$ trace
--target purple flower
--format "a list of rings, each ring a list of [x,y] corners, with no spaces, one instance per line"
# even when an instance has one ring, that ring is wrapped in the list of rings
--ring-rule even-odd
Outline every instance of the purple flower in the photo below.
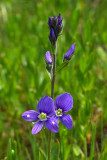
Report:
[[[70,60],[72,56],[75,51],[75,43],[69,48],[68,52],[64,55],[64,57],[63,61]]]
[[[52,29],[51,27],[50,32],[49,38],[52,44],[55,45],[56,39],[55,33],[53,27]]]
[[[27,121],[37,121],[32,129],[32,134],[37,134],[42,128],[45,122],[46,129],[47,128],[53,132],[56,132],[54,133],[58,132],[59,127],[58,126],[57,120],[53,117],[48,117],[53,115],[55,114],[55,110],[54,106],[53,99],[48,96],[46,96],[42,98],[41,99],[38,104],[37,107],[38,112],[34,111],[35,110],[30,110],[25,112],[22,114],[22,118]]]
[[[52,64],[52,59],[50,51],[47,51],[45,55],[45,59],[48,64]]]
[[[68,93],[63,93],[65,94],[62,94],[57,97],[55,101],[56,111],[55,110],[56,114],[55,116],[52,116],[56,118],[56,120],[60,119],[61,123],[69,129],[72,129],[73,125],[73,123],[72,119],[70,115],[64,113],[72,109],[73,105],[73,100],[72,96]]]

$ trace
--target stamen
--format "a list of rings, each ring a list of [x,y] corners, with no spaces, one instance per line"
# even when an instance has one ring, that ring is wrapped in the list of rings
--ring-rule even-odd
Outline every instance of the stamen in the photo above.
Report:
[[[44,113],[42,112],[38,117],[40,120],[41,118],[41,121],[47,120],[46,115],[47,117],[46,113]]]
[[[55,111],[57,116],[62,116],[62,109],[59,108],[59,109]]]

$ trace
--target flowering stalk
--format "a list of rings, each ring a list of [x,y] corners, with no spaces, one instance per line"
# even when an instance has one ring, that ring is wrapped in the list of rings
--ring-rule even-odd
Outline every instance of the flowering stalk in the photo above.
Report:
[[[46,125],[44,126],[51,131],[49,131],[48,150],[48,160],[50,160],[51,146],[51,132],[57,133],[59,129],[58,122],[58,120],[67,128],[70,130],[72,129],[73,125],[72,117],[68,114],[65,113],[69,111],[72,109],[73,105],[73,100],[72,96],[68,93],[64,93],[58,96],[55,100],[55,108],[54,105],[54,100],[53,102],[54,93],[55,75],[57,71],[55,73],[56,67],[56,45],[58,37],[60,34],[62,30],[62,18],[60,13],[58,16],[59,17],[49,17],[48,25],[50,30],[49,39],[52,46],[53,51],[53,55],[51,58],[51,54],[50,51],[47,51],[45,55],[46,64],[46,68],[49,73],[51,73],[51,96],[50,98],[47,94],[46,96],[41,98],[38,103],[37,106],[37,111],[33,110],[29,110],[25,112],[22,114],[22,118],[27,121],[31,121],[34,125],[32,129],[32,134],[36,134],[39,132],[40,132],[44,125]],[[58,71],[64,68],[68,63],[71,59],[74,53],[75,49],[75,44],[73,44],[69,49],[65,55],[64,54],[63,62],[61,66],[58,70]]]

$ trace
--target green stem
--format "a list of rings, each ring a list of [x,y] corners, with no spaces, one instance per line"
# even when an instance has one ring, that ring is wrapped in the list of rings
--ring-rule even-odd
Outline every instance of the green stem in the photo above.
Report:
[[[56,50],[54,48],[53,55],[53,69],[51,75],[51,97],[53,100],[54,94],[54,90],[55,76],[55,66],[56,60],[56,56],[54,51]],[[50,160],[51,146],[51,138],[52,134],[50,130],[49,132],[49,136],[48,147],[48,160]]]
[[[62,65],[57,68],[55,74],[56,76],[57,72],[59,72],[60,71],[68,65],[69,61],[65,61],[67,62],[63,62]]]
[[[53,73],[51,75],[51,97],[53,100],[54,93],[54,89],[55,77],[55,66],[56,60],[56,56],[57,55],[53,54]]]
[[[50,160],[51,147],[51,134],[52,136],[51,131],[49,131],[49,135],[48,146],[48,160]]]

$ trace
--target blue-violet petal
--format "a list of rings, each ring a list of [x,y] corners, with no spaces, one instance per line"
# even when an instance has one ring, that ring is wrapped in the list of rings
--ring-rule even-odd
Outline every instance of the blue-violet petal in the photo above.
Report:
[[[45,120],[45,124],[46,128],[47,128],[51,131],[55,133],[57,133],[59,129],[57,120],[55,118],[51,117],[50,116],[47,120],[46,122]]]
[[[43,121],[37,121],[33,127],[32,130],[32,134],[36,134],[42,129],[43,125]]]
[[[56,109],[62,109],[62,112],[66,112],[72,109],[73,105],[73,100],[72,96],[68,93],[65,93],[60,95],[56,98],[55,103]]]
[[[63,114],[61,118],[60,116],[60,119],[61,123],[69,129],[69,130],[72,129],[73,125],[73,122],[71,116],[67,114]]]
[[[33,110],[28,110],[30,111],[27,111],[22,114],[22,118],[27,121],[34,121],[38,120],[38,117],[39,113]]]
[[[48,96],[46,96],[42,98],[41,99],[38,104],[37,107],[38,112],[42,113],[40,112],[42,112],[47,114],[47,116],[51,116],[51,115],[55,114],[55,109],[53,99],[51,98],[47,95]]]

